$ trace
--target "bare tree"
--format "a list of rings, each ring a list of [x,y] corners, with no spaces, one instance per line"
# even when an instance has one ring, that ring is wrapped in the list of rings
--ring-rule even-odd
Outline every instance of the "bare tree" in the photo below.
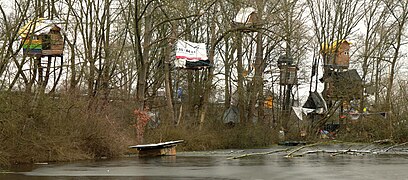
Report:
[[[393,92],[394,81],[396,73],[397,64],[401,54],[401,48],[403,44],[403,40],[406,23],[408,19],[408,2],[404,1],[383,1],[390,12],[394,20],[393,27],[396,29],[393,29],[392,36],[394,41],[389,43],[392,44],[392,48],[393,52],[391,57],[390,66],[390,73],[388,78],[388,82],[386,96],[385,100],[386,106],[386,110],[393,113],[393,104],[391,99]],[[390,115],[388,117],[390,124],[390,135],[392,138],[394,130],[393,125],[395,120]]]
[[[6,80],[1,80],[0,88],[4,88],[7,87],[11,90],[20,75],[24,77],[26,76],[23,74],[22,65],[18,60],[18,53],[21,49],[22,46],[15,42],[19,37],[19,29],[25,24],[23,24],[26,19],[27,14],[30,6],[30,2],[26,2],[28,3],[23,3],[15,4],[13,8],[13,13],[7,14],[5,10],[0,3],[0,15],[1,13],[0,20],[5,23],[1,23],[0,40],[0,77],[3,77],[8,68],[12,66],[12,62],[14,62],[18,70],[12,81],[6,84]]]
[[[307,3],[309,8],[310,14],[313,24],[313,28],[316,41],[320,46],[318,53],[323,52],[325,44],[331,44],[336,41],[346,39],[350,37],[352,33],[353,28],[359,23],[363,16],[362,5],[359,1],[333,1],[329,0],[317,1],[317,2],[308,0]],[[341,104],[342,100],[341,99],[337,100],[326,100],[330,108],[328,113],[331,115],[336,111]],[[329,116],[325,116],[312,126],[313,131],[322,126],[327,122]],[[324,73],[328,74],[330,70],[330,66],[328,66],[327,62],[324,62]],[[323,59],[325,60],[329,59],[330,54],[323,54]],[[325,83],[325,89],[329,89],[327,83]]]

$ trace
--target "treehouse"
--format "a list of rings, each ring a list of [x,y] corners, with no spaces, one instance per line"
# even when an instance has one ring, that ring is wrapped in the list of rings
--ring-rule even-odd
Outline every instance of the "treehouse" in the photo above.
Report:
[[[239,27],[242,27],[253,28],[257,17],[256,9],[255,9],[251,7],[246,7],[248,8],[241,8],[237,14],[233,21],[233,24]],[[241,31],[246,32],[250,32],[252,31],[248,29],[244,29]]]
[[[362,80],[358,73],[354,68],[350,70],[339,72],[331,71],[328,76],[324,81],[328,84],[323,92],[323,93],[327,98],[332,99],[359,99],[361,95],[362,87]]]
[[[278,60],[278,66],[280,70],[280,85],[296,85],[297,83],[297,73],[298,69],[296,65],[293,64],[293,58],[289,57],[288,57],[285,55],[281,56],[280,56]]]
[[[61,28],[57,25],[55,21],[42,18],[38,18],[38,19],[30,21],[18,31],[22,39],[23,51],[24,55],[31,57],[42,57],[47,56],[52,57],[63,56],[64,42],[61,32]]]
[[[350,45],[351,43],[346,40],[338,40],[333,42],[330,46],[326,43],[322,44],[322,49],[320,53],[322,54],[324,60],[324,64],[329,67],[335,69],[348,69],[350,60],[350,56],[349,53],[350,49]]]
[[[246,7],[248,8],[241,8],[237,14],[234,20],[234,23],[238,24],[251,25],[254,23],[256,16],[256,11],[255,9],[251,7]]]

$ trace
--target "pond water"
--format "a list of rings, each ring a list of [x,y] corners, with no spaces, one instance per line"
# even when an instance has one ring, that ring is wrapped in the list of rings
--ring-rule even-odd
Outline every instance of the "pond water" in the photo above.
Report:
[[[301,157],[294,157],[290,158],[284,157],[285,153],[276,153],[265,155],[248,156],[243,158],[232,159],[229,157],[255,152],[265,152],[269,150],[230,150],[206,152],[180,152],[175,156],[168,156],[148,158],[131,157],[109,160],[89,161],[85,161],[70,163],[40,164],[29,166],[19,167],[15,167],[9,170],[0,172],[0,179],[32,180],[71,179],[141,179],[145,180],[166,179],[246,179],[250,180],[275,179],[367,179],[373,180],[378,179],[408,179],[408,155],[375,155],[371,154],[367,155],[344,155],[332,156],[322,153],[308,155]]]

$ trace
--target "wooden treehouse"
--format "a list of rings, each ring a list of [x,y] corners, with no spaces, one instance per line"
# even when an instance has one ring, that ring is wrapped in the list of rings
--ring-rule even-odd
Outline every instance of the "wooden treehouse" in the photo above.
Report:
[[[38,18],[38,19],[30,21],[24,26],[20,29],[19,33],[22,38],[22,42],[23,52],[24,55],[30,57],[35,57],[39,58],[44,57],[62,57],[64,48],[64,41],[63,37],[61,33],[61,29],[55,22],[55,21],[42,18]]]
[[[323,93],[326,98],[334,100],[343,99],[359,99],[361,95],[362,87],[362,79],[359,75],[357,71],[358,70],[352,69],[350,70],[338,72],[333,71],[329,73],[325,79],[325,83],[326,81],[327,85]]]
[[[296,85],[297,83],[297,74],[298,68],[297,66],[293,64],[293,58],[285,56],[280,56],[278,60],[278,66],[280,70],[280,85]]]
[[[246,8],[241,8],[237,14],[233,21],[233,24],[238,27],[243,27],[252,28],[254,27],[257,16],[256,8],[248,7]],[[250,31],[252,30],[246,29],[245,28],[241,31],[246,32],[251,32],[255,30]]]
[[[250,26],[254,24],[256,16],[256,9],[255,9],[251,7],[246,7],[248,8],[241,8],[234,19],[234,23],[237,24],[241,24]]]
[[[282,111],[282,117],[279,121],[283,128],[287,130],[288,123],[287,119],[289,119],[291,111],[291,107],[294,105],[295,99],[294,93],[292,91],[294,87],[297,92],[298,88],[298,84],[297,73],[298,69],[293,59],[290,55],[281,55],[278,59],[277,65],[280,70],[280,81],[279,83],[281,87],[280,92],[281,96],[282,95],[280,99]]]
[[[324,62],[325,66],[335,69],[348,69],[350,60],[350,55],[349,53],[350,49],[350,45],[351,43],[346,40],[339,40],[335,41],[330,45],[326,43],[323,43],[321,49],[322,47],[320,54],[321,52]]]
[[[350,56],[349,52],[351,43],[346,40],[338,40],[333,42],[330,46],[327,44],[323,44],[320,52],[323,58],[324,62],[324,71],[323,80],[326,84],[324,89],[323,94],[326,99],[330,99],[334,100],[341,99],[358,99],[362,90],[362,80],[358,73],[355,69],[348,70],[350,61]]]

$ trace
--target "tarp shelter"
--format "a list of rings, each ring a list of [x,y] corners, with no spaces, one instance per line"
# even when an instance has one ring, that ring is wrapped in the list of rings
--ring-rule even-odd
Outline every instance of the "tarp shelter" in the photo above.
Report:
[[[303,108],[310,109],[315,109],[315,113],[319,114],[323,114],[327,112],[327,106],[325,101],[321,95],[317,92],[309,92],[309,95],[307,100],[303,106]]]
[[[316,109],[312,109],[299,107],[295,107],[293,106],[292,108],[299,120],[303,120],[303,114],[307,115],[308,114],[316,111]]]
[[[328,87],[324,90],[326,96],[330,98],[336,99],[343,98],[350,98],[357,99],[360,97],[362,89],[362,80],[358,73],[355,69],[354,69],[346,71],[340,72],[338,72],[332,71],[328,73],[326,77],[324,78],[324,82],[328,83]]]
[[[197,69],[198,68],[206,67],[210,66],[210,62],[207,55],[207,51],[205,43],[195,43],[187,41],[179,40],[178,39],[176,46],[176,59],[174,63],[176,67],[183,68]]]
[[[232,123],[239,123],[240,121],[239,113],[239,109],[235,106],[231,106],[224,112],[223,119],[223,123],[227,124]]]
[[[50,20],[43,18],[37,18],[39,19],[32,20],[22,27],[18,32],[22,39],[23,49],[25,55],[32,56],[62,56],[63,52],[64,45],[64,41],[61,32],[61,28],[57,25],[59,22],[54,20]]]

